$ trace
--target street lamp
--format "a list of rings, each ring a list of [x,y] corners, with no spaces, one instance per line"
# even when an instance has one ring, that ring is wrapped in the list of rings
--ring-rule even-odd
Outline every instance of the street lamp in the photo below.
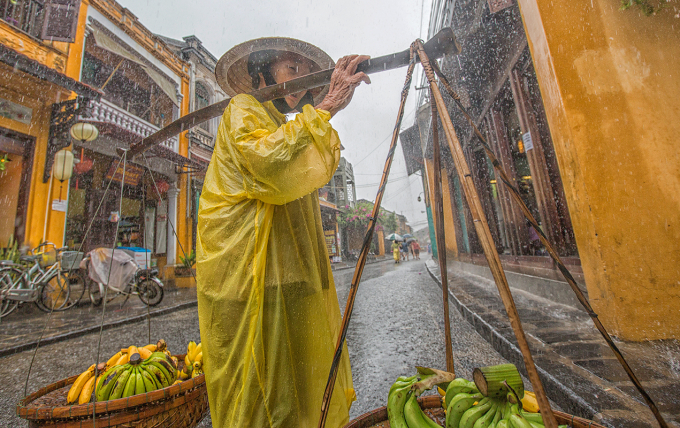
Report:
[[[424,195],[424,192],[420,192],[417,198],[417,201],[420,202],[422,201],[422,199],[420,195]]]

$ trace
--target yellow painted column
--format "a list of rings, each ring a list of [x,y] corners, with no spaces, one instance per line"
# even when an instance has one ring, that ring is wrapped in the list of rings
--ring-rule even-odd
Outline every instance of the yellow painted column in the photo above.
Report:
[[[178,186],[180,190],[177,199],[178,206],[177,215],[177,234],[181,247],[177,244],[176,255],[177,264],[181,262],[180,257],[184,257],[182,250],[188,255],[192,249],[191,242],[191,229],[192,225],[187,213],[187,199],[189,190],[188,185],[188,178],[187,174],[180,174],[178,180]],[[190,98],[189,89],[189,81],[183,77],[181,87],[181,92],[183,96],[180,108],[180,115],[183,116],[189,113],[189,102]],[[179,154],[188,158],[189,145],[187,132],[185,131],[179,135]]]
[[[651,17],[644,16],[636,9],[620,12],[618,2],[607,0],[587,2],[554,2],[546,0],[519,0],[525,27],[561,172],[590,300],[604,324],[614,334],[627,340],[648,340],[680,337],[680,169],[680,119],[680,30],[680,25],[669,9]]]
[[[83,57],[83,50],[85,38],[85,32],[87,20],[87,12],[89,5],[89,0],[83,0],[81,3],[79,13],[75,39],[74,43],[68,44],[68,54],[65,73],[67,76],[79,81]]]
[[[456,236],[452,201],[447,172],[444,167],[441,172],[442,182],[443,210],[446,245],[447,254],[451,255],[456,259],[458,256],[457,237]]]

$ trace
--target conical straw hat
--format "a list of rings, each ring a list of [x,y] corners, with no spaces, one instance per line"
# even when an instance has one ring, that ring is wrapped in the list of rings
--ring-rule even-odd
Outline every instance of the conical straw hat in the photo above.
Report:
[[[242,93],[248,93],[252,91],[252,80],[248,72],[247,66],[249,57],[252,52],[271,50],[295,53],[309,60],[313,64],[311,72],[332,68],[335,64],[331,57],[322,50],[311,44],[293,38],[275,37],[268,37],[251,40],[235,46],[224,54],[217,63],[215,73],[218,84],[230,97]],[[329,89],[329,84],[321,87],[310,90],[314,98],[314,103],[318,104],[323,100]]]

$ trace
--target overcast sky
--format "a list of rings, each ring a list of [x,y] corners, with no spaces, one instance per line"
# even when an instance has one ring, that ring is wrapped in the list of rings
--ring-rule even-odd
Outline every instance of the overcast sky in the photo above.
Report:
[[[246,1],[188,0],[117,0],[132,11],[151,32],[178,39],[190,35],[196,35],[208,50],[218,58],[231,47],[244,41],[260,37],[283,36],[305,40],[323,49],[335,60],[347,54],[366,54],[376,57],[408,49],[411,42],[419,37],[426,38],[430,1],[416,0],[382,0],[378,1],[354,0],[315,2],[307,0],[285,2],[270,0]],[[374,201],[389,145],[389,140],[395,121],[406,69],[400,69],[371,75],[372,85],[357,88],[351,104],[330,121],[338,131],[345,149],[342,154],[354,167],[358,198]],[[418,194],[423,191],[419,175],[407,177],[402,149],[399,145],[392,167],[386,193],[383,199],[383,207],[406,215],[411,225],[417,230],[427,225],[424,202],[417,202]],[[412,86],[401,129],[406,128],[414,124],[416,92]],[[421,32],[421,10],[424,6]]]

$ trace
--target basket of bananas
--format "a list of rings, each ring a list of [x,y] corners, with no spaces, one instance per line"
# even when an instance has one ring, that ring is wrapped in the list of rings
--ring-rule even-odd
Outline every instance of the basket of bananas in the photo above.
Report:
[[[461,378],[457,378],[451,373],[423,367],[417,367],[418,374],[410,377],[399,377],[390,389],[386,406],[367,413],[351,421],[345,428],[434,428],[438,427],[455,428],[544,428],[543,421],[534,395],[530,391],[525,392],[522,378],[513,364],[477,368],[473,374],[474,382]],[[553,411],[560,428],[605,428],[594,422],[557,411]],[[440,395],[431,395],[418,398],[421,393],[436,386]]]
[[[150,344],[142,347],[132,346],[124,348],[97,366],[93,365],[83,372],[45,387],[21,400],[17,407],[17,415],[28,420],[31,427],[47,426],[68,428],[89,425],[94,415],[98,425],[109,427],[194,427],[208,414],[207,392],[202,367],[202,356],[200,346],[191,341],[186,354],[172,355],[167,349],[166,343],[161,339],[155,344]]]

